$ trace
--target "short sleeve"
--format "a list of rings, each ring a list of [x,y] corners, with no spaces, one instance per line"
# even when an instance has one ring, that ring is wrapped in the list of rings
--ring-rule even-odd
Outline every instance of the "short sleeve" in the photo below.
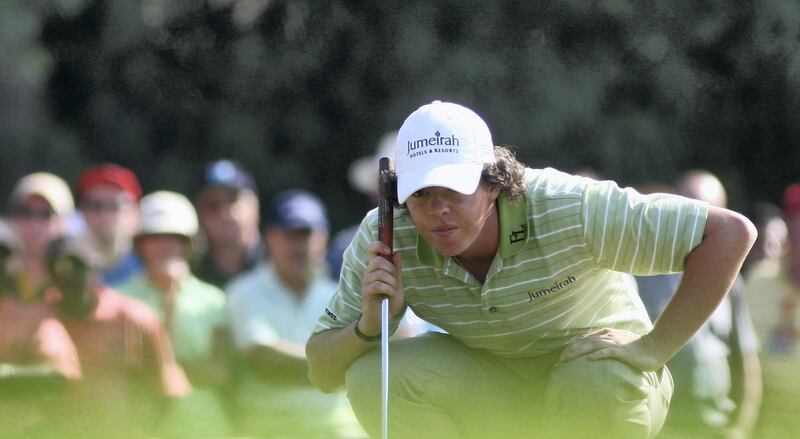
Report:
[[[587,185],[582,202],[585,239],[591,252],[599,264],[612,270],[639,275],[648,275],[681,272],[687,255],[702,241],[708,210],[707,203],[675,195],[665,194],[643,195],[630,188],[621,189],[612,181],[603,181]]]
[[[314,333],[321,332],[327,330],[345,327],[355,321],[361,313],[361,282],[362,274],[368,263],[368,254],[365,248],[368,244],[377,240],[376,234],[377,226],[377,212],[373,209],[364,219],[361,223],[350,244],[344,252],[341,273],[337,289],[315,326]]]

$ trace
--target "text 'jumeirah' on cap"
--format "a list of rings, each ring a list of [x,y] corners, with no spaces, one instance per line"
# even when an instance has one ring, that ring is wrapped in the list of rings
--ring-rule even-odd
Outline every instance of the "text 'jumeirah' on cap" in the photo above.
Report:
[[[488,126],[475,112],[463,106],[447,102],[435,101],[421,107],[408,116],[398,132],[395,154],[398,189],[398,200],[402,205],[411,194],[425,187],[439,186],[451,189],[463,194],[472,194],[477,189],[484,165],[488,163],[495,163],[494,147]]]

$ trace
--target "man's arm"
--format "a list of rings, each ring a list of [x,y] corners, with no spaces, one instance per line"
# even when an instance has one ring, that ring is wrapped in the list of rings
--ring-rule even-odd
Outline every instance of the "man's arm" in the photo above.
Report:
[[[79,380],[82,376],[81,366],[76,349],[71,338],[62,324],[57,320],[53,318],[49,318],[42,321],[35,335],[38,355],[42,361],[52,366],[68,380]]]
[[[355,322],[346,327],[337,329],[333,329],[312,335],[306,346],[306,352],[309,363],[308,379],[320,390],[327,393],[332,392],[345,385],[345,374],[355,360],[368,351],[376,346],[377,342],[366,342],[355,335],[354,327]]]
[[[233,357],[233,349],[230,334],[228,328],[218,327],[212,331],[212,347],[208,356],[196,360],[190,363],[183,363],[182,366],[188,378],[193,385],[198,385],[213,386],[221,388],[229,384],[231,379],[230,372],[230,362]]]
[[[710,316],[731,287],[757,234],[755,228],[747,218],[735,212],[710,206],[702,242],[687,256],[682,281],[674,296],[657,321],[653,330],[648,334],[641,337],[628,331],[605,329],[588,334],[571,343],[562,353],[561,362],[585,355],[590,359],[615,358],[641,370],[655,370],[663,366],[689,339]]]
[[[756,352],[750,352],[746,353],[740,353],[740,357],[737,362],[740,370],[732,372],[732,378],[742,381],[734,384],[741,388],[741,396],[735,400],[737,407],[737,415],[728,429],[730,438],[744,438],[749,437],[755,426],[760,410],[762,394],[762,384],[760,362]]]
[[[256,376],[266,381],[273,382],[287,382],[302,385],[309,385],[308,374],[308,363],[303,345],[283,340],[279,340],[267,345],[253,345],[247,348],[245,352],[247,363]]]
[[[760,409],[763,389],[762,385],[760,361],[758,355],[758,349],[757,336],[753,327],[752,320],[745,300],[746,286],[740,277],[729,294],[731,306],[732,327],[730,338],[731,353],[729,357],[729,364],[731,372],[731,390],[730,395],[736,406],[735,418],[732,418],[727,429],[727,437],[731,439],[749,437],[756,424]]]
[[[186,376],[184,371],[177,361],[168,335],[161,323],[157,321],[142,328],[144,340],[148,345],[149,353],[152,357],[150,359],[152,363],[149,367],[154,367],[160,381],[162,395],[171,398],[180,398],[188,395],[193,390]]]
[[[717,307],[732,286],[746,256],[753,244],[757,235],[756,229],[748,219],[741,215],[732,211],[710,206],[702,243],[691,252],[686,260],[682,281],[672,300],[656,322],[653,330],[644,338],[653,344],[655,354],[661,366],[679,350],[709,317]]]
[[[389,298],[390,315],[392,318],[402,313],[404,301],[402,278],[402,257],[400,253],[391,254],[391,249],[379,242],[373,242],[366,246],[369,260],[361,280],[361,307],[362,317],[347,326],[318,333],[311,337],[306,346],[309,368],[308,378],[315,386],[324,392],[331,392],[345,385],[345,374],[355,360],[369,350],[377,345],[377,341],[368,342],[358,337],[354,331],[357,324],[361,333],[371,337],[379,334],[381,329],[380,320],[381,316],[380,301],[385,296]],[[393,263],[377,255],[391,255]]]

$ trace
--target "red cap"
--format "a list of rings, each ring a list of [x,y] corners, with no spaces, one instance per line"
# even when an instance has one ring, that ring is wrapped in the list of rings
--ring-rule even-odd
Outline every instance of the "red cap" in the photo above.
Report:
[[[109,185],[116,186],[120,188],[131,195],[134,199],[139,200],[142,195],[142,190],[139,182],[135,174],[129,169],[113,164],[104,164],[89,168],[82,173],[77,182],[77,191],[79,196],[83,195],[90,189],[99,185]]]
[[[785,191],[783,201],[783,209],[785,217],[792,217],[796,215],[800,214],[800,183],[795,183],[788,186]]]

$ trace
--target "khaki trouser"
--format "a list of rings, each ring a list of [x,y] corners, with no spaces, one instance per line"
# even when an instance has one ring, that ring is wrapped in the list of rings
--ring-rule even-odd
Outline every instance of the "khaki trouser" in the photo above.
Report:
[[[393,439],[410,438],[643,438],[653,438],[664,422],[673,388],[671,375],[666,368],[653,372],[641,372],[617,360],[589,360],[581,358],[555,366],[560,351],[534,358],[508,359],[466,347],[450,335],[430,333],[423,336],[391,342],[389,377],[389,437]],[[359,421],[371,437],[380,437],[380,351],[375,349],[357,360],[347,373],[348,397]]]

